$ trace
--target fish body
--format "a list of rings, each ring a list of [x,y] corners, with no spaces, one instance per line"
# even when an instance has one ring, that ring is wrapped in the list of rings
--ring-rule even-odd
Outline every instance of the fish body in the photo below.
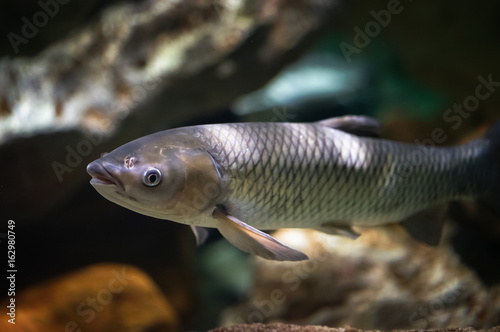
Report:
[[[269,229],[292,227],[315,228],[328,221],[344,222],[349,225],[373,226],[401,220],[431,205],[452,200],[474,197],[485,189],[490,178],[486,172],[474,171],[484,168],[487,161],[487,146],[479,141],[464,147],[452,148],[429,148],[379,139],[360,137],[317,124],[268,123],[202,126],[193,128],[229,182],[219,199],[230,213],[258,228]]]
[[[480,197],[490,191],[497,172],[496,144],[492,136],[497,134],[497,125],[494,133],[463,146],[444,148],[406,144],[377,138],[381,125],[371,118],[347,116],[313,123],[244,123],[205,125],[173,129],[147,136],[124,145],[90,164],[87,169],[93,177],[92,184],[105,197],[118,204],[140,213],[191,225],[199,242],[205,237],[204,227],[217,227],[229,241],[241,249],[270,259],[285,260],[299,260],[307,258],[303,254],[278,242],[260,230],[284,228],[310,228],[330,233],[358,237],[350,226],[375,226],[401,221],[415,238],[431,244],[438,244],[446,202]],[[157,184],[145,183],[148,172],[161,181]]]

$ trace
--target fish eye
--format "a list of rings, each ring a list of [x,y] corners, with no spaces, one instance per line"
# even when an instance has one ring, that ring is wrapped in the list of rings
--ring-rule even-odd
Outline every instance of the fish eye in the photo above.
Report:
[[[143,180],[144,185],[151,187],[157,186],[161,181],[161,173],[158,169],[154,168],[148,170],[144,173]]]

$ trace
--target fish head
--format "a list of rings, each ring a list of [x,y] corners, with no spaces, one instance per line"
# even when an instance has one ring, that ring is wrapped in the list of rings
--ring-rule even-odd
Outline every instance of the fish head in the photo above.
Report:
[[[87,167],[87,171],[92,177],[90,183],[100,194],[112,202],[139,213],[157,218],[192,224],[192,220],[198,217],[215,206],[215,201],[220,191],[220,175],[212,158],[206,151],[198,147],[174,140],[167,140],[163,137],[151,135],[126,144],[90,163]]]

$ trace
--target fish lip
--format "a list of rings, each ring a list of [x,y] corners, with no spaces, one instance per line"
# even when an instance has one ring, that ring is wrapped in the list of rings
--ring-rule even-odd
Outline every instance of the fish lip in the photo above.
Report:
[[[90,182],[92,185],[96,185],[109,186],[114,185],[124,190],[123,184],[117,179],[113,176],[111,174],[106,168],[104,164],[96,161],[90,163],[87,167],[87,172],[92,178]]]

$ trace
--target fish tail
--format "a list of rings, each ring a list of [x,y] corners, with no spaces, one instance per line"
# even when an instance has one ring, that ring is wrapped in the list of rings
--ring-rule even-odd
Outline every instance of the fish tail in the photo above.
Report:
[[[489,206],[500,216],[500,121],[498,121],[488,130],[484,137],[488,142],[490,147],[489,148],[488,154],[492,169],[492,178],[488,189],[484,198],[485,203]]]

